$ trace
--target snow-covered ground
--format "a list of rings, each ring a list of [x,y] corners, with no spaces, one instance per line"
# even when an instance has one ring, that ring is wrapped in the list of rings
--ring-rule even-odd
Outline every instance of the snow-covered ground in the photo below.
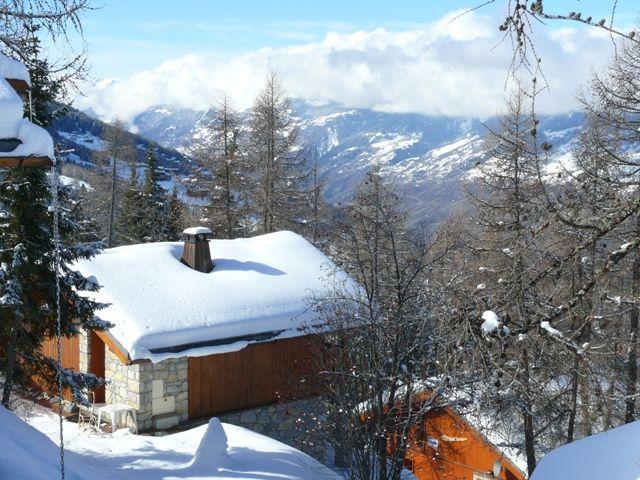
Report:
[[[531,480],[640,480],[640,420],[608,431],[582,439],[557,449],[544,456],[533,473]]]
[[[64,421],[66,479],[70,480],[123,479],[150,480],[154,479],[247,480],[338,480],[339,476],[302,452],[269,438],[240,427],[221,423],[214,418],[210,423],[190,430],[162,437],[132,435],[128,430],[118,430],[114,434],[82,433],[75,423]],[[26,423],[0,406],[0,479],[48,480],[59,478],[58,419],[54,413],[37,405]]]
[[[89,132],[77,133],[73,133],[62,131],[58,131],[58,134],[62,137],[75,143],[83,146],[91,150],[96,151],[104,151],[106,147],[105,142],[100,138],[96,136]]]

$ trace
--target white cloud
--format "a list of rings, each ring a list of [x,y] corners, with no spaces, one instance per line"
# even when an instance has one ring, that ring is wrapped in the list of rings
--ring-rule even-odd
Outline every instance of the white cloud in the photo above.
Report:
[[[166,104],[196,109],[206,109],[226,90],[240,109],[250,106],[268,71],[278,71],[290,96],[315,101],[336,101],[350,107],[364,107],[387,111],[483,117],[494,115],[503,105],[505,81],[512,54],[509,40],[501,43],[496,19],[476,14],[469,14],[450,21],[457,13],[453,13],[421,28],[395,32],[380,29],[347,33],[329,32],[322,41],[276,49],[268,48],[224,59],[191,54],[165,61],[155,68],[138,71],[127,77],[104,81],[86,90],[86,96],[76,100],[76,107],[92,110],[103,119],[121,118],[125,121],[153,105]],[[566,112],[576,108],[575,96],[594,68],[600,68],[607,63],[612,53],[611,39],[594,30],[565,28],[555,30],[548,27],[539,29],[536,35],[537,49],[543,60],[543,69],[551,88],[539,98],[538,111],[546,113]]]

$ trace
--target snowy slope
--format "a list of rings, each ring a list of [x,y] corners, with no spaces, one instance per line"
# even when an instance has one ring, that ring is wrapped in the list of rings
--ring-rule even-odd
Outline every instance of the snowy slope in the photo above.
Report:
[[[554,450],[541,459],[530,480],[640,480],[640,420],[608,431],[582,439]]]
[[[451,212],[453,206],[463,198],[461,183],[473,170],[476,164],[484,159],[483,139],[487,132],[486,125],[495,125],[495,118],[483,122],[478,119],[386,113],[363,109],[346,108],[336,104],[318,105],[294,100],[292,107],[304,142],[316,145],[319,150],[320,170],[326,181],[326,193],[328,200],[335,203],[349,198],[367,171],[375,165],[380,166],[382,173],[394,182],[412,209],[413,220],[429,222],[436,221]],[[203,112],[188,112],[163,106],[150,109],[134,119],[137,131],[167,147],[185,151],[192,139],[198,136],[202,130]],[[582,118],[579,114],[541,118],[542,141],[547,140],[552,142],[557,155],[563,154],[578,132]],[[562,168],[559,162],[554,168]]]
[[[70,108],[66,115],[56,119],[48,129],[58,147],[66,161],[88,168],[94,168],[99,161],[103,161],[108,156],[105,150],[107,145],[101,138],[105,129],[106,124],[86,114]],[[160,169],[164,172],[167,181],[171,176],[177,179],[181,178],[189,172],[189,160],[175,150],[158,145],[154,145],[156,149],[156,155]],[[138,165],[145,165],[147,148],[153,141],[129,131],[124,133],[136,149]]]
[[[338,476],[302,452],[271,439],[240,427],[221,423],[214,418],[209,424],[182,432],[162,437],[132,435],[126,429],[110,434],[86,433],[79,431],[76,423],[64,422],[66,479],[71,480],[123,479],[156,480],[164,479],[233,480],[337,480]],[[59,478],[58,419],[52,412],[37,406],[33,416],[26,423],[0,406],[0,479],[49,480]]]

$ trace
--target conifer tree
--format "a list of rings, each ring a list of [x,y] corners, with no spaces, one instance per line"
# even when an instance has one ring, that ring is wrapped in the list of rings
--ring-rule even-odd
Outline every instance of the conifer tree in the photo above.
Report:
[[[60,376],[64,385],[69,386],[77,400],[83,400],[83,389],[98,387],[102,382],[95,376],[58,368],[55,360],[44,356],[41,350],[43,342],[57,334],[56,248],[54,243],[52,197],[46,170],[26,167],[7,169],[0,172],[0,335],[8,339],[4,354],[0,359],[0,365],[5,379],[2,394],[2,405],[10,408],[12,388],[26,384],[35,376],[45,381],[53,392]],[[79,294],[78,291],[96,291],[99,287],[94,280],[86,278],[70,266],[76,261],[95,255],[102,246],[90,231],[84,230],[87,224],[73,219],[68,188],[56,186],[59,190],[59,231],[64,244],[60,251],[60,294],[61,330],[62,336],[73,336],[84,330],[104,330],[110,326],[94,314],[101,305]],[[35,104],[40,109],[50,108],[59,98],[61,90],[54,84],[46,61],[40,61],[40,44],[35,37],[37,29],[29,31],[28,41],[32,61],[26,64],[37,66],[31,77]],[[34,118],[45,127],[56,113],[48,110],[35,112]]]
[[[130,137],[125,130],[124,124],[117,119],[113,124],[106,127],[103,133],[103,140],[105,141],[106,147],[104,151],[100,152],[101,159],[109,173],[109,177],[110,184],[108,198],[109,196],[109,202],[107,222],[107,245],[109,248],[114,247],[119,236],[117,229],[117,223],[119,204],[118,171],[122,163],[132,163],[136,161],[136,153]]]
[[[247,205],[248,184],[249,176],[247,159],[241,149],[241,132],[239,115],[233,108],[226,94],[216,107],[209,112],[202,135],[193,147],[194,157],[199,165],[196,174],[200,190],[207,201],[205,209],[206,223],[218,237],[231,239],[244,235],[246,229],[248,212]]]
[[[167,201],[167,219],[164,233],[166,240],[173,241],[179,240],[182,233],[185,227],[184,220],[186,213],[184,203],[179,199],[178,194],[177,187],[175,187]]]
[[[154,147],[150,144],[147,149],[147,154],[144,186],[142,190],[144,215],[141,220],[146,230],[144,234],[144,240],[150,242],[162,240],[166,221],[166,195],[158,180],[159,172]]]
[[[142,190],[139,183],[136,165],[131,165],[131,172],[128,187],[124,193],[122,207],[117,223],[118,238],[119,244],[135,244],[144,242],[151,226],[150,222],[148,222],[148,207],[147,202],[148,198]]]

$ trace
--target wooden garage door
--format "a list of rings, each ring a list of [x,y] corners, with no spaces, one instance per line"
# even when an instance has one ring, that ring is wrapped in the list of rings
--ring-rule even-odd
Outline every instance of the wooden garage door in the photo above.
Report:
[[[200,418],[276,402],[280,399],[299,398],[313,393],[317,384],[316,364],[313,360],[314,349],[308,336],[265,343],[253,344],[237,352],[200,357],[190,357],[188,366],[189,396],[189,418]]]

